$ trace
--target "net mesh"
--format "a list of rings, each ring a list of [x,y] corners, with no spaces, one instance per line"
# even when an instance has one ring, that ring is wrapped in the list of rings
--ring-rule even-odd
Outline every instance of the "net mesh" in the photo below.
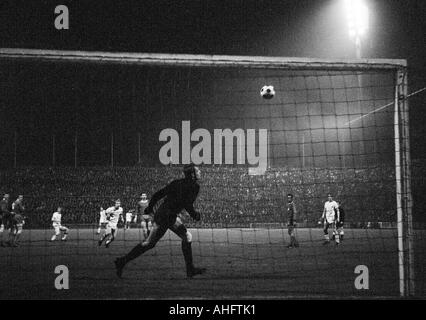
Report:
[[[81,297],[107,298],[192,297],[356,296],[397,296],[399,292],[395,158],[394,107],[378,109],[395,101],[395,71],[366,69],[354,71],[315,68],[259,69],[227,67],[147,66],[2,60],[1,131],[3,142],[0,147],[2,160],[0,192],[11,194],[13,202],[18,194],[24,194],[27,217],[19,248],[1,248],[2,286],[11,277],[20,279],[24,285],[5,292],[5,297]],[[186,151],[200,147],[199,139],[185,137],[185,130],[205,129],[204,136],[211,139],[197,155],[203,159],[200,195],[194,205],[203,217],[198,224],[182,216],[193,237],[194,262],[208,268],[207,274],[192,282],[186,279],[179,238],[168,232],[154,249],[130,264],[126,272],[126,284],[115,278],[113,260],[144,239],[139,220],[128,229],[120,228],[116,239],[108,249],[98,246],[99,206],[110,207],[116,198],[120,198],[125,212],[135,208],[141,192],[147,193],[148,197],[171,181],[182,176],[180,164],[162,164],[158,154],[167,142],[158,138],[164,129],[176,131],[178,139],[178,163],[182,163]],[[324,234],[320,220],[328,192],[345,208],[344,239],[340,245],[323,245]],[[51,243],[51,216],[59,205],[65,208],[63,224],[71,228],[67,243]],[[297,248],[286,248],[290,240],[287,227],[287,193],[293,193],[297,212],[296,237],[301,245]],[[419,223],[415,231],[417,283],[418,294],[425,294],[421,270],[424,259],[424,231]],[[60,294],[53,286],[54,268],[58,265],[68,265],[73,289]],[[368,290],[357,290],[355,269],[360,264],[369,268],[370,285]],[[255,165],[248,162],[248,152],[253,146],[257,156],[266,151],[265,172],[252,171]],[[217,129],[241,133],[215,150]],[[260,97],[260,87],[273,84],[276,94],[270,101]],[[267,129],[266,148],[262,151],[261,129]],[[423,208],[415,202],[413,211],[415,220]],[[413,177],[422,175],[421,166],[413,166]],[[222,157],[217,157],[216,150],[222,150]]]

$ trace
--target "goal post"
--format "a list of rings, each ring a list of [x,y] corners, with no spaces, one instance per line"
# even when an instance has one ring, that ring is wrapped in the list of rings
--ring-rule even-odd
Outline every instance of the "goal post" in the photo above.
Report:
[[[0,101],[6,116],[5,125],[0,132],[6,142],[0,149],[5,167],[0,192],[25,188],[25,196],[35,208],[47,202],[46,217],[58,201],[82,214],[69,218],[71,224],[81,224],[80,218],[96,225],[95,205],[119,197],[130,208],[141,191],[140,181],[150,195],[172,179],[179,177],[179,166],[189,159],[197,159],[206,175],[197,202],[203,214],[203,225],[189,222],[199,246],[193,253],[216,270],[213,279],[246,286],[240,290],[249,294],[257,278],[266,282],[262,295],[272,286],[278,286],[272,294],[287,290],[293,293],[312,287],[320,293],[333,294],[333,286],[346,294],[357,295],[361,292],[333,283],[332,263],[333,255],[338,255],[343,265],[339,275],[353,275],[353,268],[365,259],[376,269],[375,279],[386,289],[374,291],[376,295],[397,294],[403,297],[419,295],[416,288],[415,241],[411,179],[407,61],[395,59],[323,59],[309,58],[73,51],[11,48],[0,48],[0,65],[4,94]],[[345,228],[354,230],[339,248],[339,253],[329,251],[319,244],[324,238],[318,224],[328,193],[332,193],[343,205],[348,214]],[[31,114],[33,102],[53,118],[46,125],[56,124],[49,137],[42,136],[36,124],[24,126],[6,110],[15,107]],[[296,254],[285,252],[288,243],[286,199],[288,193],[294,194],[299,215],[297,219],[301,245]],[[177,150],[177,158],[170,156],[167,164],[161,157],[161,151],[174,135],[178,138],[178,145],[169,147],[167,155]],[[266,84],[274,84],[276,96],[269,100],[261,99],[259,89]],[[162,259],[173,266],[164,256],[173,258],[176,239],[169,238],[169,249],[160,249]],[[379,261],[382,257],[393,266],[389,275],[376,275],[386,271]],[[80,237],[77,244],[90,249],[91,234]],[[127,247],[136,239],[125,235],[115,245]],[[262,143],[266,143],[266,168],[260,167]],[[295,288],[287,278],[287,268],[297,274]],[[72,117],[69,131],[56,123]],[[45,159],[41,156],[32,158],[28,153],[38,153],[39,149],[49,156]],[[29,183],[32,178],[47,185],[40,188]],[[42,227],[41,217],[32,221],[34,229]],[[253,283],[238,281],[243,275],[252,278]],[[374,229],[385,224],[392,226],[391,230]],[[322,281],[315,278],[316,272],[326,276]],[[57,111],[63,104],[73,110]],[[260,133],[263,129],[268,130],[263,141]],[[84,212],[77,206],[88,204]],[[81,185],[86,193],[75,191]],[[376,258],[374,250],[383,250]]]

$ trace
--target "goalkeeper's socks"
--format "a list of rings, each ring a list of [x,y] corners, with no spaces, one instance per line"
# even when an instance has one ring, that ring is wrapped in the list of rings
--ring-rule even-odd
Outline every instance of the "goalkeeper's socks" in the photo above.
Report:
[[[193,268],[193,263],[192,250],[192,246],[190,242],[182,241],[181,248],[182,248],[182,252],[184,256],[185,263],[187,268]]]
[[[125,256],[121,258],[124,264],[125,264],[135,259],[141,255],[146,251],[147,251],[146,247],[141,244],[138,244]]]

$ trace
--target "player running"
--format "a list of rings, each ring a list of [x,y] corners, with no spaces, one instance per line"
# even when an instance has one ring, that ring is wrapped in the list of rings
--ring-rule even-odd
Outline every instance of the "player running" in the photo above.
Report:
[[[340,218],[339,207],[337,203],[332,199],[332,195],[328,193],[328,200],[325,202],[324,207],[323,213],[321,219],[323,221],[324,227],[324,235],[325,239],[323,243],[325,245],[330,243],[329,235],[328,230],[329,227],[332,226],[334,231],[336,231],[337,224],[340,222]],[[337,246],[340,242],[339,235],[336,233],[335,241]]]
[[[18,246],[19,240],[22,233],[23,227],[25,223],[25,217],[24,215],[25,207],[23,203],[23,195],[19,195],[17,199],[13,202],[12,207],[12,211],[9,220],[9,240],[7,244],[14,247]]]
[[[288,229],[288,233],[290,237],[290,244],[286,247],[288,248],[299,247],[299,244],[296,238],[295,233],[296,224],[295,217],[297,213],[295,203],[294,205],[293,195],[289,193],[287,196],[287,209],[288,225],[287,223]]]
[[[141,215],[141,225],[143,232],[144,239],[147,239],[152,229],[152,216],[150,215],[145,213],[145,209],[149,207],[149,202],[145,193],[142,193],[141,198],[142,199],[138,202],[136,211],[138,215]]]
[[[0,246],[4,247],[3,237],[4,231],[8,229],[9,227],[9,221],[11,216],[9,206],[9,198],[10,198],[9,194],[5,194],[3,198],[0,202]]]
[[[103,207],[100,207],[99,218],[99,222],[98,227],[97,234],[100,234],[102,229],[105,230],[107,226],[108,222],[106,214],[106,212]]]
[[[22,233],[24,223],[24,217],[22,213],[20,212],[16,212],[18,213],[12,214],[9,224],[10,230],[9,236],[9,240],[7,243],[9,246],[16,247],[18,246],[20,237]]]
[[[51,241],[55,241],[57,236],[59,236],[63,231],[63,237],[62,235],[61,241],[66,241],[69,230],[69,229],[61,224],[62,217],[63,213],[62,214],[63,211],[61,207],[58,207],[56,212],[54,212],[51,220],[54,231],[55,232],[51,239]]]
[[[181,246],[186,266],[187,277],[191,278],[196,275],[204,273],[206,269],[194,267],[191,244],[191,235],[181,221],[177,219],[177,216],[184,208],[194,220],[200,221],[200,213],[195,211],[193,204],[197,197],[200,188],[197,182],[200,178],[200,169],[192,164],[184,165],[184,178],[175,180],[162,189],[156,192],[149,203],[149,205],[145,210],[145,214],[151,214],[155,205],[160,199],[164,200],[154,214],[154,221],[152,231],[146,240],[132,249],[127,255],[117,258],[115,261],[116,270],[118,277],[121,277],[124,268],[127,263],[135,259],[147,251],[153,248],[166,232],[169,229],[179,236],[182,240]]]
[[[117,233],[118,227],[118,223],[122,217],[123,212],[123,208],[121,206],[121,202],[118,198],[115,202],[115,205],[107,209],[106,212],[108,223],[105,234],[102,237],[98,242],[98,244],[100,247],[105,239],[105,247],[108,248],[111,243],[115,240],[115,237]]]

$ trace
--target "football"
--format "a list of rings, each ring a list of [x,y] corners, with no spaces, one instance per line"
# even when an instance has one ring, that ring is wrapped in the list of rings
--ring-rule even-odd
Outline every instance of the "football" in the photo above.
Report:
[[[275,93],[274,87],[270,85],[266,85],[261,88],[260,93],[261,97],[265,99],[272,99],[274,97]]]

